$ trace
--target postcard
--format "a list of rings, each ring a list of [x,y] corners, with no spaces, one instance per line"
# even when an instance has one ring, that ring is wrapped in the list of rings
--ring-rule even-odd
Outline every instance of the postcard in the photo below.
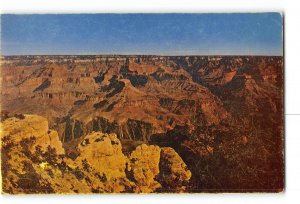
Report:
[[[66,194],[107,193],[165,193],[280,192],[284,191],[284,162],[283,65],[283,18],[281,13],[214,13],[98,14],[1,14],[1,57],[0,86],[1,126],[1,162],[2,194]]]

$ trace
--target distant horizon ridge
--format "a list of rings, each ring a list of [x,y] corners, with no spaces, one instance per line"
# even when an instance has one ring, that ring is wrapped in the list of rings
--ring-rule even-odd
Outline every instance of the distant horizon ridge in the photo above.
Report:
[[[192,56],[275,56],[282,57],[285,55],[277,55],[259,54],[227,54],[229,55],[222,54],[199,54],[181,55],[172,55],[150,54],[21,54],[17,55],[0,55],[4,57],[21,56],[149,56],[168,57],[180,57],[187,56],[185,57]]]

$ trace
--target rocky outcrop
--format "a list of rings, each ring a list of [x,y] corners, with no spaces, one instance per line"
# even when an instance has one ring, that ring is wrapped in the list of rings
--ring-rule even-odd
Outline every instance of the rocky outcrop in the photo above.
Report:
[[[33,152],[36,146],[40,146],[43,151],[44,151],[50,146],[55,149],[57,154],[64,154],[64,149],[62,148],[62,144],[58,136],[57,132],[49,129],[48,122],[46,118],[40,116],[32,115],[22,115],[18,118],[14,117],[9,118],[2,122],[1,127],[2,132],[1,135],[1,139],[5,138],[10,141],[14,143],[20,143],[22,140],[27,139],[34,138],[35,142],[31,148]]]
[[[115,178],[121,177],[125,177],[125,171],[127,160],[127,158],[123,155],[122,150],[122,146],[120,142],[115,134],[106,134],[99,132],[93,132],[84,137],[81,143],[78,145],[79,155],[76,160],[78,161],[82,160],[86,160],[96,171],[100,173],[100,175],[104,177],[108,180]]]
[[[159,182],[155,180],[157,175],[159,174],[160,148],[157,146],[152,145],[148,146],[144,144],[139,146],[131,153],[131,154],[129,158],[130,162],[130,169],[132,173],[133,178],[136,182],[137,183],[137,187],[136,192],[151,192],[161,187],[160,183]]]
[[[191,172],[188,170],[186,165],[177,153],[171,148],[161,148],[157,146],[144,144],[137,146],[135,150],[127,157],[122,154],[122,147],[120,142],[114,134],[105,134],[98,132],[93,132],[85,137],[78,146],[79,151],[79,155],[76,160],[79,164],[81,161],[85,161],[107,181],[111,181],[115,179],[122,179],[130,184],[133,192],[140,193],[148,193],[158,191],[170,191],[179,192],[185,189],[186,186],[191,177]]]
[[[191,177],[191,173],[188,169],[186,165],[179,155],[175,151],[175,150],[169,147],[165,147],[161,148],[155,145],[151,145],[149,146],[144,144],[137,147],[131,154],[129,158],[130,162],[130,169],[129,169],[132,174],[132,178],[135,180],[137,185],[134,192],[151,192],[156,190],[160,192],[179,192],[184,191]]]
[[[172,148],[161,148],[157,146],[144,144],[137,146],[135,150],[126,157],[122,151],[122,144],[115,134],[107,134],[100,132],[93,132],[83,137],[76,148],[77,154],[75,158],[70,158],[64,154],[64,150],[56,132],[49,129],[47,120],[43,117],[32,115],[25,115],[18,118],[14,117],[5,119],[1,124],[2,133],[1,134],[2,144],[1,148],[3,192],[12,194],[27,193],[82,193],[121,192],[152,193],[150,192],[169,192],[178,191],[186,185],[190,178],[190,173],[183,161]],[[176,189],[171,188],[176,185]],[[175,183],[173,185],[172,178]]]

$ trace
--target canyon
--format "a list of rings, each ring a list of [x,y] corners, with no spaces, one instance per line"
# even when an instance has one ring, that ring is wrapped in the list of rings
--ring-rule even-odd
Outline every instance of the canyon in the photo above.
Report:
[[[25,168],[34,169],[34,178],[41,182],[36,188],[44,189],[42,184],[47,186],[46,190],[24,190],[18,185],[22,172],[4,172],[2,167],[3,184],[7,193],[74,193],[129,192],[143,193],[158,192],[278,192],[283,190],[284,183],[283,134],[283,58],[279,56],[166,56],[144,55],[37,55],[35,56],[4,56],[1,60],[0,94],[2,137],[6,142],[2,147],[2,164],[6,162],[15,170],[25,169],[23,173],[30,173]],[[55,148],[55,155],[44,161],[51,148]],[[15,155],[20,160],[18,165],[8,159]],[[42,176],[44,171],[51,172],[46,178]],[[71,181],[70,186],[62,186],[65,181]],[[17,155],[26,149],[27,155]],[[28,146],[22,144],[29,139]]]

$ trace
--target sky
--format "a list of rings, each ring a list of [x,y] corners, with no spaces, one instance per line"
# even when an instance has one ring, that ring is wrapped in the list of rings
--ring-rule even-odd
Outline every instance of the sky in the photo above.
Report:
[[[1,14],[1,55],[32,55],[87,54],[132,54],[145,55],[149,54],[158,55],[283,55],[282,16],[278,13],[270,13],[218,14],[213,14],[33,14],[21,15]]]

